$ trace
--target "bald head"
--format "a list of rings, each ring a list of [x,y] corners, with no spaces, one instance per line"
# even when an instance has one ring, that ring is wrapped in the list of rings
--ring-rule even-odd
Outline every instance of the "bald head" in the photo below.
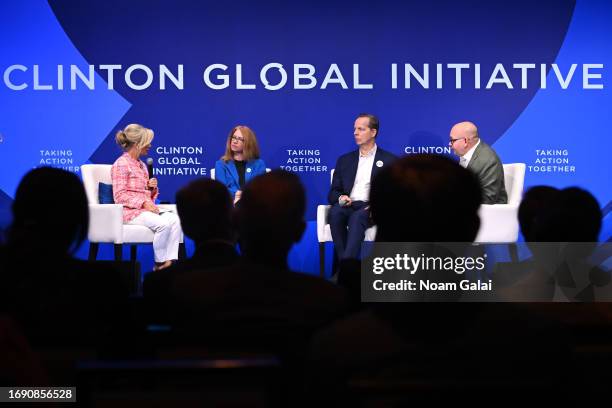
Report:
[[[459,156],[462,156],[470,150],[478,141],[479,136],[477,127],[473,122],[465,121],[456,124],[451,128],[450,135],[450,144],[455,153]]]
[[[478,131],[476,126],[473,122],[465,121],[456,124],[452,127],[451,131],[451,135],[455,134],[457,138],[458,137],[472,138],[478,137]]]

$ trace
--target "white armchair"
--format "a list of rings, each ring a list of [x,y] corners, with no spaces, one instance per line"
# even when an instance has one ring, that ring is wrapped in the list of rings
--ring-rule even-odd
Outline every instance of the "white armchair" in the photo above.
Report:
[[[97,164],[87,164],[81,166],[82,177],[89,204],[89,225],[88,238],[90,242],[89,255],[90,260],[96,260],[99,243],[114,243],[114,254],[115,260],[122,260],[122,244],[130,244],[130,259],[135,261],[137,253],[137,244],[152,244],[154,232],[145,226],[123,224],[123,208],[121,204],[100,204],[98,197],[99,183],[112,184],[111,175],[111,165]],[[179,258],[185,258],[184,238],[181,233],[179,249]],[[159,206],[176,212],[176,207],[173,203]]]
[[[481,205],[479,212],[481,224],[475,242],[478,243],[514,243],[517,241],[519,232],[518,215],[518,210],[522,197],[525,175],[526,164],[522,163],[503,164],[505,188],[508,196],[508,204]]]
[[[317,234],[319,249],[319,261],[320,276],[324,278],[325,260],[325,242],[332,242],[331,230],[328,221],[328,216],[331,205],[319,205],[317,208]],[[372,226],[365,231],[365,241],[374,241],[376,236],[376,226]],[[334,169],[331,169],[330,184],[333,181]]]

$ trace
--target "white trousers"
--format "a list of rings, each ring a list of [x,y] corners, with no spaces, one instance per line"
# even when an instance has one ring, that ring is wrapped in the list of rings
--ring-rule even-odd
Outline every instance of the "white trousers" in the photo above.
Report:
[[[153,245],[155,262],[160,263],[170,260],[174,260],[178,259],[178,251],[180,239],[182,234],[179,217],[175,213],[169,212],[164,212],[160,214],[156,214],[149,211],[145,211],[130,221],[129,224],[146,226],[154,232]]]

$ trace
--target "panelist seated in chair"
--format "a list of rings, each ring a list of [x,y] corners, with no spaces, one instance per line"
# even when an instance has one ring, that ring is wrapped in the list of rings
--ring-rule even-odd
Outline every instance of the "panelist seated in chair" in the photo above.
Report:
[[[490,146],[480,139],[477,127],[471,122],[462,122],[454,125],[450,132],[450,138],[449,145],[460,159],[459,164],[463,167],[474,172],[477,176],[481,185],[483,195],[482,200],[482,204],[506,204],[508,200],[504,182],[504,173],[503,166],[499,158],[495,152]]]
[[[224,154],[215,164],[215,178],[227,187],[235,204],[240,200],[244,185],[253,178],[266,172],[266,166],[264,162],[260,157],[259,148],[255,133],[248,126],[238,125],[231,130],[228,136],[226,144],[226,150]]]
[[[369,208],[369,195],[371,182],[381,169],[394,161],[396,156],[378,147],[376,142],[379,131],[379,120],[375,115],[363,113],[358,116],[354,124],[354,137],[359,149],[340,156],[337,161],[330,191],[328,195],[329,202],[332,206],[329,212],[328,220],[337,256],[339,260],[358,258],[361,244],[364,239],[366,229],[371,226]]]
[[[124,152],[115,162],[111,169],[111,175],[113,187],[113,194],[115,203],[123,205],[123,220],[125,224],[142,225],[151,229],[154,233],[153,244],[155,263],[154,269],[160,269],[170,266],[173,260],[178,260],[178,251],[181,235],[180,222],[178,216],[171,212],[161,211],[154,203],[159,193],[156,178],[150,178],[145,163],[138,158],[148,154],[154,135],[153,131],[138,124],[131,124],[116,134],[116,142]]]

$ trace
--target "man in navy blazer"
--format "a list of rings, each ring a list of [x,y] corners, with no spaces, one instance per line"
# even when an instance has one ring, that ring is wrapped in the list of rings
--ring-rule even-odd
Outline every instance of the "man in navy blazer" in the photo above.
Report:
[[[340,156],[337,161],[330,191],[328,197],[329,202],[332,206],[330,210],[328,219],[337,256],[339,260],[355,258],[359,256],[361,244],[365,236],[365,230],[371,225],[369,210],[369,194],[371,182],[382,168],[390,164],[395,160],[396,156],[378,147],[376,141],[379,130],[379,120],[375,115],[363,113],[359,115],[355,121],[354,132],[355,142],[359,146],[358,150]]]

